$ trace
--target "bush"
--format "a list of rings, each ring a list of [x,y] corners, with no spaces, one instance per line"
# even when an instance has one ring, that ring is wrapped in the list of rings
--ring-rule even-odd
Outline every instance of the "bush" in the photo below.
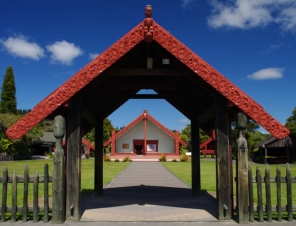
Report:
[[[163,154],[159,157],[159,161],[162,162],[166,162],[167,160],[166,156],[167,155]]]
[[[53,153],[50,153],[46,155],[47,158],[52,159],[53,157]]]
[[[178,162],[178,160],[174,158],[173,160],[172,158],[172,162]]]
[[[88,159],[90,158],[90,155],[89,154],[85,154],[85,158]]]
[[[112,161],[111,160],[110,156],[108,155],[104,155],[103,157],[103,161],[108,162]]]
[[[183,154],[181,154],[180,157],[179,157],[181,162],[185,162],[189,160],[187,159],[189,159],[187,155]]]
[[[127,156],[121,161],[126,162],[132,162],[132,161],[129,156]]]
[[[119,162],[121,161],[117,158],[113,161],[115,162]]]

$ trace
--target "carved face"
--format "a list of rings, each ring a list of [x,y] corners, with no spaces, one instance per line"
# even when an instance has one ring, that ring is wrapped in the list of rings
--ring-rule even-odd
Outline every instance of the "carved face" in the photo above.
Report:
[[[145,13],[147,18],[150,18],[152,14],[152,7],[150,6],[146,6],[145,10],[146,12]]]
[[[64,137],[65,133],[65,119],[61,116],[56,116],[54,119],[53,127],[54,131],[54,135],[56,138],[60,138]]]

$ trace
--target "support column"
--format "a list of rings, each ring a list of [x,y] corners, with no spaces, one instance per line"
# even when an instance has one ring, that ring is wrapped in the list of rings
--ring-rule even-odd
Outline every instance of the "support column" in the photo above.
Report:
[[[236,166],[237,184],[237,207],[238,223],[249,223],[249,204],[248,177],[248,151],[247,142],[245,138],[245,130],[247,127],[247,116],[243,113],[238,113],[237,120],[237,126],[239,133],[239,137],[237,141],[237,162]]]
[[[69,104],[68,118],[67,125],[67,141],[68,139],[67,146],[67,176],[66,189],[67,193],[66,204],[66,219],[79,221],[81,217],[81,196],[80,192],[81,188],[81,141],[82,137],[81,130],[82,117],[81,98],[75,96],[70,99]]]
[[[231,158],[229,151],[229,130],[228,107],[228,101],[224,97],[217,93],[215,100],[215,115],[216,137],[216,190],[217,196],[217,218],[220,220],[227,220],[231,219],[231,200],[230,193],[231,187],[230,176],[229,178],[231,168],[229,158]]]
[[[94,196],[96,197],[103,196],[103,119],[101,118],[97,118],[96,122],[95,131],[95,166],[94,173],[95,171],[94,180]]]
[[[180,150],[179,144],[180,142],[179,133],[176,129],[175,134],[175,154],[178,155],[179,155],[179,148]]]
[[[201,187],[200,168],[200,144],[199,129],[198,118],[195,118],[191,119],[191,142],[192,148],[191,152],[192,176],[192,195],[198,197],[201,195]]]
[[[143,153],[141,154],[146,155],[147,149],[147,118],[142,119],[144,120],[144,142]]]
[[[115,137],[116,133],[115,130],[112,130],[111,135],[111,155],[115,155],[116,151],[116,142]]]

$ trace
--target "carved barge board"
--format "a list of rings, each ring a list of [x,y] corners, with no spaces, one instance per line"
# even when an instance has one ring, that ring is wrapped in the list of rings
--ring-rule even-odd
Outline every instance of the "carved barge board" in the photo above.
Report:
[[[118,41],[82,69],[37,105],[26,115],[8,129],[6,133],[9,138],[18,139],[26,133],[55,110],[61,106],[95,78],[97,77],[135,46],[148,37],[144,32],[145,20],[138,25]],[[174,37],[159,25],[153,21],[153,36],[149,36],[149,41],[155,41],[168,51],[174,56],[182,62],[195,73],[214,88],[232,103],[269,132],[276,138],[283,138],[289,135],[289,130],[282,125],[271,116],[258,104],[225,77]]]

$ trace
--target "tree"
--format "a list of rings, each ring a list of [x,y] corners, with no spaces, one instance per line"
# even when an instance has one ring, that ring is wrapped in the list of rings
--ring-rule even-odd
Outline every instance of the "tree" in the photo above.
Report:
[[[1,89],[1,96],[0,109],[0,113],[6,114],[5,113],[17,114],[17,107],[16,92],[16,88],[15,84],[13,71],[11,66],[9,66],[6,71]]]
[[[191,124],[188,124],[181,132],[179,136],[183,141],[187,143],[187,149],[190,153],[191,151]],[[200,143],[202,143],[208,139],[210,137],[201,129],[199,129]]]
[[[12,140],[7,137],[5,133],[8,127],[9,127],[21,118],[21,115],[16,115],[5,113],[7,114],[0,114],[0,152],[4,152],[8,154],[22,156],[28,156],[34,152],[34,150],[32,147],[34,140],[38,140],[41,135],[42,137],[42,132],[39,128],[39,125],[36,126],[22,137],[20,139],[16,140]]]
[[[290,130],[290,134],[292,137],[296,137],[296,106],[292,112],[292,114],[288,119],[287,117],[286,122],[285,126]]]

